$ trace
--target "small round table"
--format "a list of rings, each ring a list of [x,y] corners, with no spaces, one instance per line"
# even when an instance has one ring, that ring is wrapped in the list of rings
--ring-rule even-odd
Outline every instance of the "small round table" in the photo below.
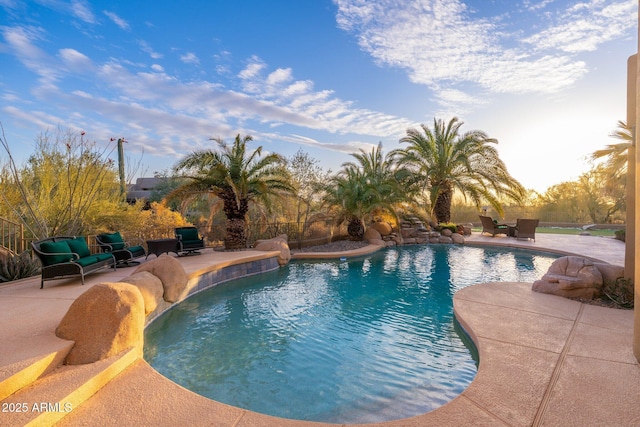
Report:
[[[172,238],[167,238],[163,239],[155,239],[146,241],[148,249],[146,258],[148,258],[149,254],[155,254],[157,257],[163,253],[175,252],[178,256],[178,239]]]

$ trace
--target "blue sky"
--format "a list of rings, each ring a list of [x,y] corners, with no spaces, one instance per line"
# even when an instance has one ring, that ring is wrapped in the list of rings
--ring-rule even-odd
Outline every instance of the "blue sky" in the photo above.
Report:
[[[544,191],[548,186],[576,178],[588,168],[587,155],[616,141],[608,136],[626,116],[626,60],[637,51],[637,2],[633,0],[312,0],[251,0],[171,2],[166,1],[0,0],[0,121],[15,157],[20,161],[33,152],[35,137],[42,131],[59,127],[86,131],[87,137],[106,147],[112,137],[125,137],[128,161],[142,159],[144,176],[170,169],[184,154],[213,146],[210,137],[220,137],[230,142],[237,133],[253,135],[254,146],[289,157],[301,149],[335,172],[357,149],[369,150],[381,141],[386,152],[398,148],[407,128],[457,116],[465,123],[461,130],[482,130],[498,140],[499,153],[512,174],[528,188]]]

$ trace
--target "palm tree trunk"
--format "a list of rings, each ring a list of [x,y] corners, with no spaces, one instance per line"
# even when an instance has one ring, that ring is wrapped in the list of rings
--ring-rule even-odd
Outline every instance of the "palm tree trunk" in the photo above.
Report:
[[[219,196],[223,201],[225,215],[227,219],[226,224],[225,249],[230,250],[247,249],[246,221],[246,214],[248,210],[248,199],[240,199],[238,204],[232,191],[228,190],[219,194]]]
[[[246,222],[244,218],[228,218],[226,222],[226,235],[224,241],[225,249],[230,250],[246,249],[247,245],[246,226]]]
[[[453,190],[451,189],[446,189],[438,194],[434,207],[434,214],[438,223],[447,223],[451,221],[451,209]]]
[[[358,240],[356,241],[362,240],[365,230],[362,220],[355,216],[350,219],[347,229],[347,232],[351,240]]]

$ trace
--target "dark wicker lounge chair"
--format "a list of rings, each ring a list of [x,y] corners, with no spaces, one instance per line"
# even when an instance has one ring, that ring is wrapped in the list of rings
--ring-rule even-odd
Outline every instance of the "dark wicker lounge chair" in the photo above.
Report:
[[[80,276],[82,285],[85,283],[84,276],[87,274],[107,266],[112,266],[115,270],[116,266],[116,261],[113,255],[105,253],[91,254],[85,238],[81,237],[58,236],[45,239],[31,243],[32,249],[41,262],[42,266],[41,284],[40,288],[42,289],[44,285],[44,281],[58,279],[73,276]]]
[[[118,231],[113,233],[104,233],[96,236],[95,238],[97,243],[105,253],[111,253],[116,260],[117,264],[122,266],[140,264],[135,259],[146,255],[146,251],[144,247],[140,245],[133,246],[124,240],[122,236]]]
[[[205,248],[204,238],[200,236],[196,227],[176,227],[175,230],[175,236],[178,241],[178,252],[181,253],[188,253],[186,254],[196,253],[200,250]]]
[[[535,242],[535,230],[539,223],[539,219],[517,219],[516,225],[515,236],[517,238],[522,238],[533,239]]]
[[[498,224],[493,221],[491,217],[485,216],[480,215],[480,217],[483,229],[481,234],[484,233],[490,233],[494,238],[496,234],[503,234],[508,235],[508,226],[505,224]]]

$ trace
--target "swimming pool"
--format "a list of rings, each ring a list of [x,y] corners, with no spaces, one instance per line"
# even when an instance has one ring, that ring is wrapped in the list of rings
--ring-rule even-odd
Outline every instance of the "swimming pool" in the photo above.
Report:
[[[454,322],[452,298],[456,290],[472,284],[493,281],[533,281],[545,273],[556,255],[486,247],[432,245],[390,248],[365,257],[344,261],[295,262],[280,270],[222,284],[188,299],[163,315],[147,328],[145,339],[145,359],[160,373],[192,391],[221,402],[266,414],[293,419],[340,423],[376,422],[402,418],[425,413],[446,403],[462,392],[474,378],[476,371],[475,349]]]

